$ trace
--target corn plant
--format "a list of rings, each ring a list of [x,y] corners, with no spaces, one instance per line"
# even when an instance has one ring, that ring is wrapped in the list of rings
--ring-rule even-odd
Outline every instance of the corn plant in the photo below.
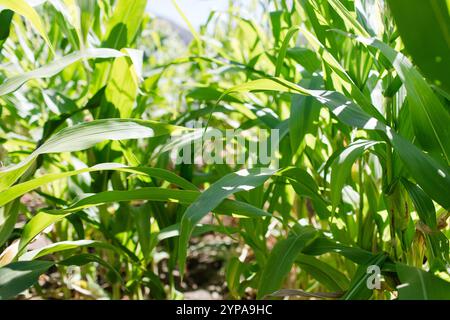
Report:
[[[49,1],[0,0],[0,161],[0,299],[37,296],[62,299],[174,299],[183,298],[194,272],[191,257],[203,249],[221,264],[216,271],[225,282],[223,297],[239,299],[450,299],[449,229],[450,189],[450,93],[449,62],[450,3],[446,0],[316,0],[230,1],[228,11],[213,11],[199,30],[194,29],[177,3],[173,1],[191,34],[187,43],[166,23],[146,13],[147,0]],[[194,154],[187,157],[195,161],[176,162],[172,154],[179,146],[193,146],[213,129],[223,132],[237,128],[250,133],[277,132],[277,167],[247,160],[240,164],[221,161],[196,163]],[[250,138],[243,137],[243,148],[251,155]],[[204,243],[207,236],[215,236],[210,251]],[[226,150],[214,158],[226,157]]]

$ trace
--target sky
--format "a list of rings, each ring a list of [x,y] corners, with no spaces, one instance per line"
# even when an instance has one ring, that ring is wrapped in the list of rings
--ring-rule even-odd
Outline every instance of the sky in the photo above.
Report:
[[[177,0],[178,4],[194,28],[198,30],[200,25],[204,23],[207,19],[209,14],[212,10],[226,10],[228,5],[228,0]],[[148,0],[147,11],[161,17],[167,18],[185,28],[187,27],[184,21],[175,8],[171,0]]]

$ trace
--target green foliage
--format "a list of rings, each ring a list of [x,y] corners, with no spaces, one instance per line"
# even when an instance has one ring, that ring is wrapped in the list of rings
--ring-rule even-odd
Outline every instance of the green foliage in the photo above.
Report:
[[[446,72],[450,67],[450,61],[448,57],[450,52],[450,40],[448,31],[450,27],[450,17],[448,14],[448,1],[432,1],[426,2],[418,0],[408,1],[404,0],[400,1],[389,0],[388,2],[399,32],[407,50],[417,65],[429,79],[431,84],[449,93],[450,91],[450,83]],[[411,20],[409,17],[415,17]]]
[[[233,1],[226,12],[211,12],[206,23],[196,30],[173,0],[191,34],[187,36],[162,19],[146,14],[146,0],[87,1],[45,1],[32,7],[28,1],[0,1],[0,299],[10,299],[22,294],[71,299],[77,287],[91,298],[172,299],[180,297],[194,279],[191,260],[209,236],[226,245],[207,252],[208,258],[220,261],[218,270],[213,270],[227,286],[223,298],[279,298],[285,296],[327,299],[449,299],[449,281],[450,139],[449,12],[448,1],[396,0],[357,0]],[[181,146],[193,146],[212,128],[220,130],[237,129],[256,135],[267,129],[279,129],[277,169],[247,161],[243,164],[213,163],[177,163],[171,152]],[[39,277],[47,273],[57,278],[58,287],[40,286]],[[380,287],[368,286],[374,280],[380,280]],[[250,138],[243,141],[247,153]],[[373,278],[372,269],[382,272]]]

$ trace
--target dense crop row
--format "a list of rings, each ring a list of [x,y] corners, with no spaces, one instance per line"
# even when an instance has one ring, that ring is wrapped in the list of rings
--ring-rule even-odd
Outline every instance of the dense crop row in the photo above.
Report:
[[[226,298],[251,298],[286,297],[360,299],[450,299],[449,229],[450,189],[450,17],[448,0],[319,0],[231,1],[227,12],[211,12],[206,24],[196,31],[186,19],[191,35],[182,40],[173,27],[145,14],[147,0],[53,0],[49,1],[0,0],[0,270],[0,299],[18,296],[52,298],[175,299],[199,285],[198,275],[206,277],[199,255],[217,264],[214,271],[225,285],[221,293]],[[214,154],[215,161],[197,162],[194,147],[191,162],[177,163],[173,151],[180,147],[192,147],[213,130],[223,134],[231,129],[243,131],[244,164],[216,160],[226,156],[227,149]],[[251,138],[269,131],[263,142],[275,148],[276,167],[252,158]]]

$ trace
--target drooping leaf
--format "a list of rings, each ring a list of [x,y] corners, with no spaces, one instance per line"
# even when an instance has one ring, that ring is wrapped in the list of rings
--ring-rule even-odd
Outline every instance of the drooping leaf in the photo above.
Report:
[[[360,265],[366,265],[374,259],[375,255],[370,252],[355,246],[353,247],[339,243],[324,236],[320,236],[314,241],[305,248],[304,247],[303,253],[307,255],[319,256],[328,253],[336,253]]]
[[[21,238],[19,246],[19,253],[21,253],[30,242],[34,238],[47,227],[61,220],[70,214],[93,206],[108,203],[137,200],[145,200],[169,202],[184,204],[190,204],[198,202],[202,193],[190,190],[183,190],[167,189],[155,187],[146,187],[141,189],[121,191],[107,191],[87,196],[77,201],[68,207],[63,209],[54,209],[39,213],[35,216],[25,225]],[[263,210],[246,203],[238,201],[225,199],[225,201],[223,196],[216,205],[210,210],[224,214],[234,214],[254,218],[259,218],[271,215]],[[181,229],[183,232],[183,225]]]
[[[26,82],[33,79],[48,78],[57,74],[69,66],[78,61],[83,59],[102,58],[111,58],[124,56],[121,52],[111,49],[87,49],[85,50],[72,53],[37,69],[13,77],[8,79],[0,85],[0,96],[13,92],[22,86]]]
[[[92,247],[109,249],[114,251],[115,247],[107,243],[91,240],[79,240],[77,241],[64,241],[53,243],[49,245],[36,249],[27,252],[23,254],[19,257],[19,261],[28,261],[37,259],[44,256],[58,252],[80,248],[85,247]]]
[[[10,203],[24,194],[51,182],[68,177],[85,173],[106,170],[113,170],[162,179],[188,190],[198,190],[194,185],[170,171],[158,168],[136,167],[127,167],[123,165],[115,163],[111,163],[109,164],[99,164],[89,168],[59,173],[45,175],[16,185],[10,187],[0,193],[0,206]],[[11,233],[17,220],[17,215],[18,211],[12,207],[17,206],[18,205],[14,202],[11,209],[7,206],[4,212],[0,213],[0,244],[3,244],[7,239]]]

